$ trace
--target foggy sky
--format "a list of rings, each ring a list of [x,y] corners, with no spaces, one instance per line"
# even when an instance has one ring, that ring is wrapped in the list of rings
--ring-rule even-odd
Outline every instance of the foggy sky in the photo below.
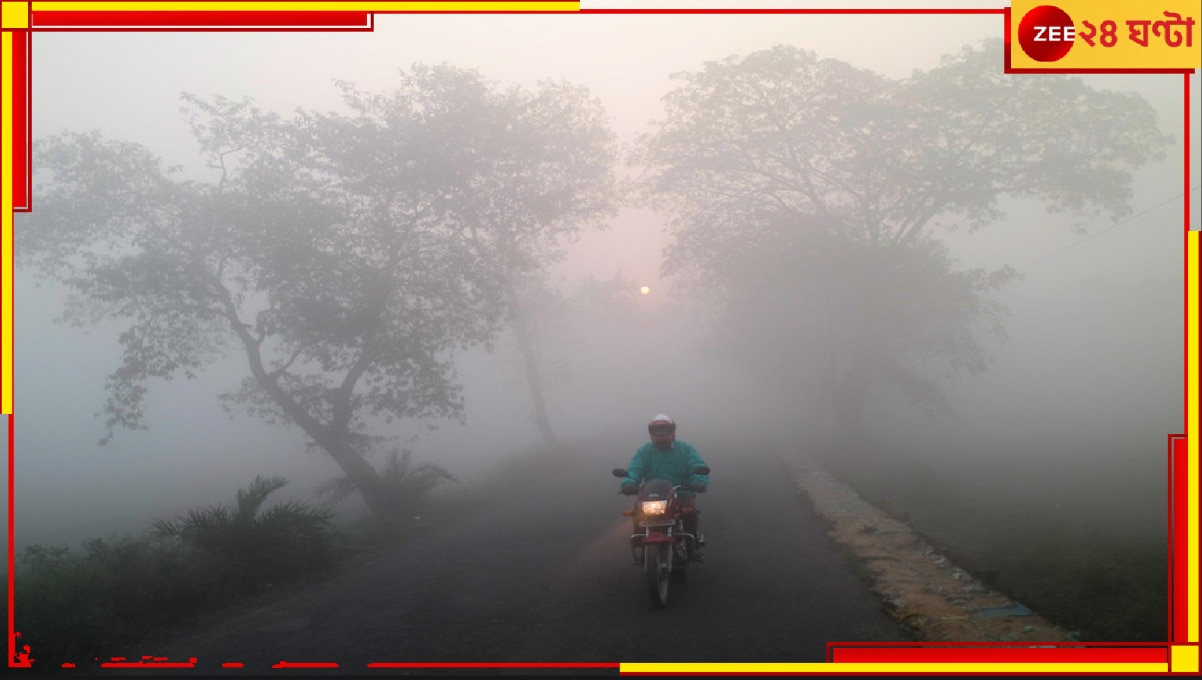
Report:
[[[296,107],[341,111],[335,79],[354,81],[365,91],[390,91],[398,69],[420,61],[476,68],[495,82],[528,86],[545,77],[586,85],[602,101],[623,144],[629,144],[661,113],[660,98],[673,87],[669,74],[780,44],[796,45],[897,79],[938,65],[941,56],[1002,33],[1002,16],[630,15],[579,16],[381,15],[372,33],[126,33],[38,33],[33,40],[33,130],[35,138],[71,131],[101,130],[108,138],[137,141],[199,178],[208,178],[179,112],[180,92],[254,98],[260,106],[286,114]],[[1138,351],[1152,335],[1180,346],[1183,202],[1149,208],[1183,192],[1181,76],[1090,76],[1094,87],[1139,92],[1160,111],[1162,129],[1178,137],[1167,161],[1140,171],[1131,207],[1144,214],[1086,240],[1037,206],[1014,202],[1008,219],[975,233],[948,236],[963,267],[1017,266],[1026,278],[1007,289],[1009,342],[994,349],[1001,370],[955,387],[966,412],[960,424],[946,426],[966,437],[1018,423],[1054,428],[1057,422],[1028,398],[1036,386],[1062,400],[1082,393],[1086,376],[1098,377],[1118,402],[1072,412],[1067,429],[1126,414],[1147,431],[1184,427],[1179,409],[1149,414],[1139,409],[1177,400],[1181,356],[1141,356]],[[257,474],[285,474],[295,481],[287,490],[302,498],[315,483],[340,472],[322,453],[304,453],[300,430],[276,430],[248,418],[229,420],[219,410],[215,394],[235,384],[243,363],[236,354],[195,381],[150,384],[149,432],[119,432],[110,447],[95,446],[103,431],[104,377],[118,365],[117,323],[82,330],[52,323],[61,311],[61,289],[18,272],[15,309],[17,542],[74,540],[122,529],[196,505],[232,501],[233,490]],[[788,410],[787,398],[756,400],[758,385],[732,368],[698,363],[688,342],[667,341],[676,307],[672,283],[658,276],[662,252],[669,242],[661,217],[647,210],[625,208],[606,233],[587,234],[553,273],[567,282],[625,274],[654,291],[641,301],[647,312],[609,340],[619,372],[582,364],[551,386],[553,412],[562,437],[612,435],[615,467],[638,445],[645,417],[666,409],[683,422],[719,421],[736,427],[779,422]],[[462,354],[459,372],[466,386],[468,428],[448,422],[418,445],[419,458],[438,459],[470,482],[480,463],[537,441],[519,370],[505,367],[504,344],[497,355]],[[1125,313],[1142,305],[1130,301],[1130,290],[1147,291],[1146,317],[1134,321],[1100,314],[1096,295],[1111,295]],[[1195,101],[1191,176],[1202,177],[1196,115],[1202,105]],[[1051,357],[1065,374],[1052,386],[1038,367]],[[912,425],[918,421],[886,409],[880,417]],[[1142,402],[1120,400],[1124,390],[1148,394]],[[1064,309],[1087,309],[1089,313],[1066,321]],[[1192,194],[1194,224],[1202,195]]]

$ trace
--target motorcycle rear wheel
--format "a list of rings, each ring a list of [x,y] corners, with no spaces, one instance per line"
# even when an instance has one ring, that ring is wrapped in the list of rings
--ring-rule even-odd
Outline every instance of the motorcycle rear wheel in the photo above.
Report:
[[[653,543],[647,545],[645,549],[645,565],[647,582],[652,604],[657,608],[662,608],[667,605],[672,571],[672,550],[670,545],[662,543]]]

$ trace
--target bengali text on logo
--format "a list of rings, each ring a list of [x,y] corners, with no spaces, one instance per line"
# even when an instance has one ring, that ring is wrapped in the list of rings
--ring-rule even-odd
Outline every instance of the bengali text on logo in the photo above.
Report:
[[[1015,2],[1011,10],[1012,42],[1020,49],[1011,51],[1011,66],[1021,68],[1108,69],[1197,69],[1202,53],[1202,9],[1197,4],[1170,0],[1135,3],[1130,2],[1066,0],[1054,5]]]

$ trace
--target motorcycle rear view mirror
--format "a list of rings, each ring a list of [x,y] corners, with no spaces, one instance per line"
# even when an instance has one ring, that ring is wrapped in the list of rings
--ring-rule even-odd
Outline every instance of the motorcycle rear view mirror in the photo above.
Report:
[[[619,478],[623,478],[627,477],[627,470],[620,468],[616,468],[612,470],[612,475]]]
[[[708,475],[711,470],[708,466],[703,465],[693,468],[693,474],[704,475]]]

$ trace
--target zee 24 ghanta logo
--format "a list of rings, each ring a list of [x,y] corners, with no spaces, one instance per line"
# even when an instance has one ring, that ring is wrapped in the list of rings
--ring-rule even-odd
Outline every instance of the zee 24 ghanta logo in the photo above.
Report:
[[[1165,48],[1193,47],[1193,30],[1196,20],[1191,16],[1183,17],[1180,13],[1168,11],[1160,12],[1161,16],[1146,16],[1136,19],[1119,20],[1105,19],[1098,21],[1081,20],[1078,25],[1061,7],[1042,5],[1029,10],[1020,21],[1017,33],[1018,41],[1024,53],[1033,60],[1041,62],[1055,62],[1065,57],[1077,42],[1083,42],[1087,48],[1113,48],[1122,40],[1146,48],[1160,42]]]

